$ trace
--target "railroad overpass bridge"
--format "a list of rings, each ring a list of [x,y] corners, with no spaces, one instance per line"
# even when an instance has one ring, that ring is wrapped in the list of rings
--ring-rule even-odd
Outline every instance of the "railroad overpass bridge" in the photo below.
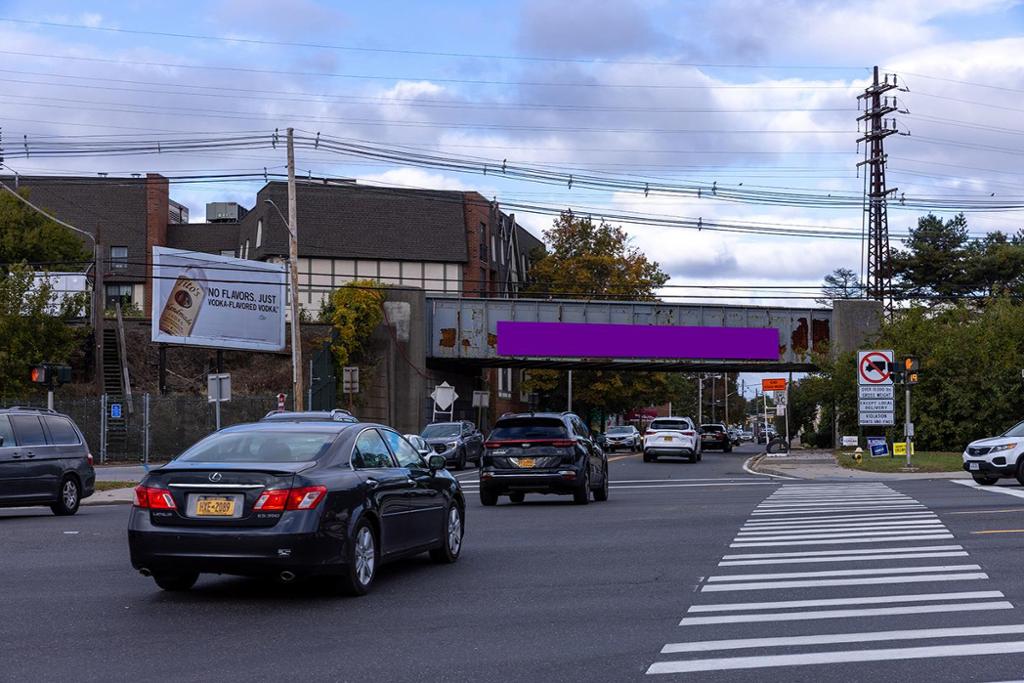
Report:
[[[855,348],[876,330],[881,308],[872,301],[842,301],[835,309],[637,302],[425,297],[426,365],[438,369],[478,367],[594,368],[629,370],[723,371],[814,371],[813,354],[838,345],[843,351]]]

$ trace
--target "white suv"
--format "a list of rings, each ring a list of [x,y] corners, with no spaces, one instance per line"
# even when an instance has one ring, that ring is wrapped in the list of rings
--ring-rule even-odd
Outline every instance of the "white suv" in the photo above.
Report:
[[[1019,463],[1024,451],[1024,422],[1020,422],[1001,436],[978,440],[969,444],[963,454],[963,468],[970,473],[976,482],[982,485],[993,485],[1001,478],[1015,477],[1024,486],[1024,473]]]
[[[692,420],[688,418],[670,417],[672,418],[655,418],[650,424],[644,434],[643,445],[643,456],[644,462],[654,462],[660,455],[687,456],[693,463],[702,459],[701,440]]]

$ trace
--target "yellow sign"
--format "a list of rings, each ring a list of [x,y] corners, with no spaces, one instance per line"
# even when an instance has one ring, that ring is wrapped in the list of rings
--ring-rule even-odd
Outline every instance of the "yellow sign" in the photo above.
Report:
[[[896,456],[906,456],[907,452],[907,446],[906,442],[893,442],[893,454]],[[915,450],[912,442],[911,445],[911,455],[914,455]]]

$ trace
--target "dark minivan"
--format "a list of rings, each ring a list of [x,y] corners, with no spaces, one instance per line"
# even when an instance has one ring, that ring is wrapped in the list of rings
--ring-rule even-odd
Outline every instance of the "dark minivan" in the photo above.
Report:
[[[46,409],[13,407],[0,410],[0,507],[47,505],[56,515],[71,515],[77,513],[81,500],[94,493],[95,479],[92,456],[81,432],[71,419],[64,415]]]

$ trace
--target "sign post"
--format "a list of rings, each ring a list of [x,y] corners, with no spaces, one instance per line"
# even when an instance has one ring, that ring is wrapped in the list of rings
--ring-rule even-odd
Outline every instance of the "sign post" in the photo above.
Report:
[[[778,404],[778,392],[785,392],[782,405],[784,406],[788,398],[788,384],[786,378],[766,378],[762,380],[762,391],[764,395],[765,429],[765,440],[766,448],[769,441],[767,434],[768,422],[767,392],[774,392]],[[785,408],[776,404],[776,416],[781,416],[785,415]],[[788,421],[788,416],[786,422],[787,429],[786,438],[786,449],[788,454],[789,448]]]
[[[218,432],[221,428],[221,402],[231,400],[231,382],[229,373],[215,373],[208,375],[208,402],[213,402],[215,406],[215,425]]]
[[[453,419],[454,407],[454,403],[458,398],[455,388],[444,381],[439,386],[438,384],[430,395],[434,402],[432,421],[436,421],[436,418],[439,413],[448,415],[449,420]]]
[[[348,399],[349,412],[353,411],[353,395],[359,392],[359,366],[345,366],[342,370],[342,386],[343,392],[348,394],[349,400]]]
[[[472,406],[477,408],[477,427],[478,429],[482,427],[482,417],[483,409],[489,407],[489,391],[485,391],[475,390],[473,393],[472,402]]]

